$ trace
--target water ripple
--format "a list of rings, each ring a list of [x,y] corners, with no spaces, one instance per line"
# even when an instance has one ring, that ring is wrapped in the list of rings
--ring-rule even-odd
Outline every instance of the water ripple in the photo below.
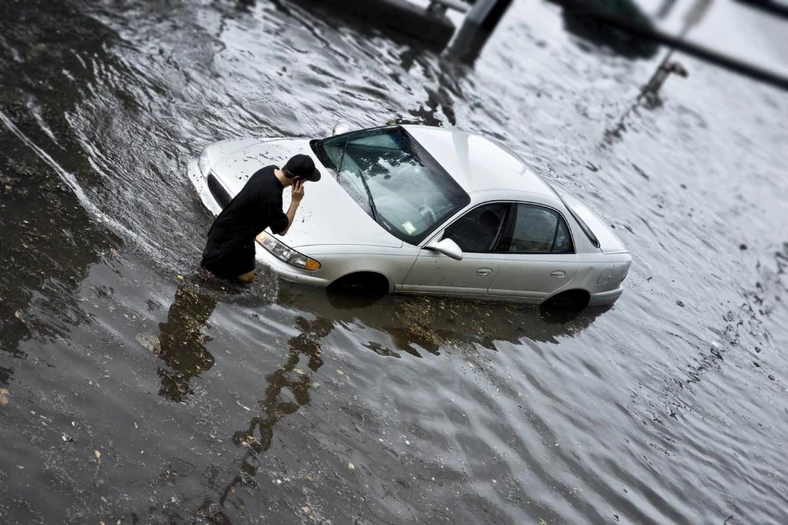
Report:
[[[222,2],[91,2],[82,6],[103,32],[101,45],[72,45],[62,78],[75,102],[59,114],[46,97],[27,97],[32,124],[20,126],[11,111],[0,113],[5,129],[70,186],[82,206],[130,244],[82,266],[78,285],[57,278],[29,283],[19,316],[31,332],[1,357],[14,356],[0,371],[0,382],[14,393],[0,439],[13,446],[0,462],[0,479],[23,469],[30,477],[0,489],[0,520],[4,501],[28,501],[46,521],[96,522],[110,515],[156,523],[190,520],[201,523],[311,522],[416,523],[785,523],[785,389],[788,367],[779,349],[785,346],[788,191],[784,176],[786,102],[776,92],[682,56],[692,76],[667,82],[662,107],[629,109],[654,65],[583,48],[565,33],[556,6],[517,2],[472,68],[298,5],[271,1],[241,8]],[[370,306],[341,307],[322,292],[281,286],[267,273],[252,290],[236,290],[191,277],[210,221],[189,189],[185,163],[210,142],[240,136],[321,136],[340,120],[364,127],[393,121],[425,123],[483,133],[508,143],[547,178],[568,187],[605,216],[634,254],[626,293],[613,309],[558,323],[532,309],[391,297]],[[0,49],[16,65],[27,55],[12,36],[2,35]],[[42,500],[23,486],[54,486]],[[102,463],[87,462],[100,447]]]

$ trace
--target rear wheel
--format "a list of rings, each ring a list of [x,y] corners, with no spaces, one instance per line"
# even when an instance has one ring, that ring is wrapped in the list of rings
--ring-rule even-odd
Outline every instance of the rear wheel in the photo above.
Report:
[[[540,305],[540,309],[543,319],[556,322],[566,322],[574,318],[578,315],[588,306],[590,299],[590,295],[587,291],[581,290],[570,290],[555,295]]]
[[[558,294],[552,297],[543,303],[544,306],[564,308],[576,308],[582,310],[587,306],[590,300],[590,295],[587,291],[581,290],[570,290]]]

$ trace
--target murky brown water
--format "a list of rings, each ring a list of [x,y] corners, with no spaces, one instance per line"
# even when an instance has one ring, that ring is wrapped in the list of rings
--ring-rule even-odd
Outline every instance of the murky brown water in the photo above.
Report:
[[[239,9],[232,2],[38,2],[0,6],[0,220],[4,240],[0,253],[0,523],[358,523],[630,523],[788,524],[786,388],[788,221],[786,158],[788,103],[784,94],[682,56],[691,77],[667,81],[661,108],[636,110],[619,123],[657,62],[630,62],[579,44],[565,34],[557,7],[518,1],[472,68],[294,4],[270,1]],[[189,188],[184,164],[207,143],[240,135],[321,136],[340,118],[360,128],[393,120],[457,127],[501,138],[551,178],[561,181],[607,217],[634,254],[625,294],[613,309],[568,320],[543,316],[538,310],[392,297],[368,306],[338,301],[322,292],[278,284],[267,275],[249,291],[223,290],[192,276],[210,220]]]

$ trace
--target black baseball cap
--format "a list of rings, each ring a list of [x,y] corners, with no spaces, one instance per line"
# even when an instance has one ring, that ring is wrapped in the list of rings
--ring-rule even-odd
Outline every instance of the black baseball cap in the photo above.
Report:
[[[308,181],[316,182],[320,180],[321,176],[320,172],[316,168],[314,162],[310,156],[303,154],[298,154],[294,156],[285,164],[284,169],[296,176],[300,177]]]

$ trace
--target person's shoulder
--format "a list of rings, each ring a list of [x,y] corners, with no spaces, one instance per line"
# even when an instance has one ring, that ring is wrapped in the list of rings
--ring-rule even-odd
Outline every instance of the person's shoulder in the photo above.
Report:
[[[270,165],[259,169],[251,175],[247,183],[247,184],[251,183],[252,186],[260,187],[266,185],[276,178],[275,171],[278,168],[274,165]]]
[[[260,196],[266,198],[273,197],[277,197],[281,199],[281,193],[283,188],[281,183],[276,175],[275,170],[279,168],[273,164],[260,169],[252,175],[250,182],[253,182],[253,186]]]
[[[273,176],[277,166],[273,165],[268,165],[259,169],[253,173],[252,177],[269,176]]]

